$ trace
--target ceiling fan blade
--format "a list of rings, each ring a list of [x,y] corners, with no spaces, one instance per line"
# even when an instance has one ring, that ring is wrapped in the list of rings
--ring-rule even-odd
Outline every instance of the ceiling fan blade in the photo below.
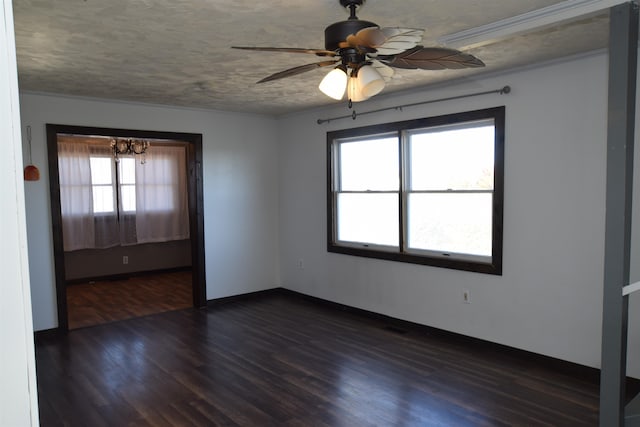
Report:
[[[382,32],[383,31],[388,39],[399,37],[413,37],[421,39],[424,33],[424,29],[414,28],[389,27],[380,28]]]
[[[264,78],[256,83],[263,83],[275,80],[293,76],[306,72],[310,71],[319,67],[323,67],[327,66],[336,65],[339,61],[328,60],[320,62],[308,64],[292,68],[276,73]]]
[[[472,55],[468,54],[452,49],[432,47],[415,46],[417,47],[395,55],[391,55],[387,56],[381,55],[377,58],[392,67],[398,68],[409,69],[441,70],[446,69],[458,69],[484,67],[485,65],[481,60]]]
[[[339,48],[358,47],[372,48],[381,44],[386,40],[386,35],[382,32],[380,28],[376,26],[364,28],[354,34],[349,35],[344,41],[339,44]]]
[[[258,47],[236,46],[232,46],[233,49],[260,51],[276,52],[295,53],[314,54],[318,56],[327,56],[331,57],[336,56],[336,52],[320,49],[291,48],[267,47]]]
[[[406,28],[380,28],[385,37],[384,42],[373,47],[377,50],[377,55],[395,55],[415,47],[422,41],[424,30],[420,29]]]

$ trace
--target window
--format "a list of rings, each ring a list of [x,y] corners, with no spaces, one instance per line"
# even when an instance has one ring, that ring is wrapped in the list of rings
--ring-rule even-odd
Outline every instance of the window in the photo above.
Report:
[[[113,161],[111,157],[90,157],[90,169],[93,203],[93,213],[111,213],[115,211],[115,198],[114,185],[115,181],[113,165]]]
[[[488,109],[423,119],[331,132],[327,133],[328,155],[328,251],[333,252],[495,274],[502,274],[502,237],[504,130],[504,107]]]
[[[124,157],[121,156],[118,161],[118,178],[120,193],[119,192],[121,211],[125,213],[129,213],[136,212],[136,190],[135,186],[136,182],[136,159]]]
[[[108,157],[104,156],[98,157],[92,156],[90,159],[90,167],[92,191],[94,213],[114,213],[118,198],[120,200],[121,212],[127,213],[136,212],[136,207],[135,175],[136,173],[134,158],[121,157],[117,163],[113,161],[113,157]],[[115,191],[117,181],[119,184],[119,192]],[[117,170],[117,176],[114,174]]]

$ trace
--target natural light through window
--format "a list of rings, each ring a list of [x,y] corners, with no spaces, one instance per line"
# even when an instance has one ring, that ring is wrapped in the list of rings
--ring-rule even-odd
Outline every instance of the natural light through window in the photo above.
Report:
[[[93,209],[94,213],[111,213],[115,211],[116,200],[114,160],[110,157],[90,157],[90,163],[93,203]],[[122,212],[136,212],[135,173],[135,159],[121,157],[116,164],[118,169],[118,178],[120,189],[119,198]]]
[[[397,137],[340,143],[339,155],[341,167],[339,180],[341,184],[341,190],[338,200],[338,240],[350,242],[358,242],[375,245],[398,246],[398,201],[399,189],[398,146]]]
[[[503,156],[504,144],[504,106],[490,109],[327,133],[329,170],[328,195],[328,249],[333,252],[501,274],[502,250]]]
[[[114,183],[113,160],[109,157],[90,157],[91,182],[92,186],[93,206],[94,213],[109,213],[114,212],[115,208],[114,199]]]
[[[492,197],[494,178],[494,150],[495,132],[493,121],[468,124],[461,128],[454,125],[431,130],[416,130],[408,133],[410,157],[409,187],[407,205],[408,226],[407,235],[407,248],[433,251],[437,253],[456,253],[490,257],[492,250]]]
[[[136,200],[135,177],[136,171],[135,166],[136,160],[133,158],[120,158],[118,162],[119,171],[119,175],[121,206],[123,212],[136,212]]]

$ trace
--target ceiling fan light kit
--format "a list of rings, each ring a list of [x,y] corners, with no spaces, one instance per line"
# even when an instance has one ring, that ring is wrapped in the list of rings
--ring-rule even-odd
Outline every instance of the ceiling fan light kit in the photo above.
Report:
[[[339,100],[343,99],[346,90],[349,100],[353,102],[359,102],[367,99],[379,93],[385,86],[384,78],[371,65],[364,65],[350,71],[349,73],[346,66],[340,65],[326,75],[321,82],[319,88],[324,94],[334,99]]]
[[[343,98],[347,86],[348,76],[345,67],[338,66],[326,75],[319,84],[319,89],[326,95],[334,99],[339,100]]]
[[[359,68],[357,72],[356,79],[359,85],[359,89],[364,97],[369,98],[377,94],[385,88],[385,82],[382,76],[370,65],[364,65]]]
[[[347,89],[348,98],[350,103],[349,106],[351,107],[351,102],[360,102],[364,101],[368,98],[361,89],[361,85],[356,77],[350,77]]]
[[[259,81],[263,83],[300,74],[321,67],[335,67],[320,82],[319,88],[325,95],[340,101],[346,92],[349,103],[363,101],[381,92],[394,74],[393,68],[433,70],[455,69],[483,67],[484,63],[472,55],[455,50],[437,47],[424,47],[420,44],[424,30],[411,28],[381,28],[375,23],[358,19],[356,15],[357,7],[362,5],[365,0],[338,0],[342,6],[350,10],[349,19],[329,25],[325,30],[325,49],[282,48],[274,47],[232,47],[237,49],[278,52],[314,54],[328,59],[323,61],[299,66],[273,74]]]

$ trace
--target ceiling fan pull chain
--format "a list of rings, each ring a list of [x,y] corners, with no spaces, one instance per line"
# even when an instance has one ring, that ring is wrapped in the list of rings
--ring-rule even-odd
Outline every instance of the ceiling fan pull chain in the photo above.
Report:
[[[357,116],[357,112],[354,110],[353,109],[351,116],[353,120],[356,120]],[[353,103],[351,98],[349,98],[348,104],[348,108],[351,109],[353,108]]]

